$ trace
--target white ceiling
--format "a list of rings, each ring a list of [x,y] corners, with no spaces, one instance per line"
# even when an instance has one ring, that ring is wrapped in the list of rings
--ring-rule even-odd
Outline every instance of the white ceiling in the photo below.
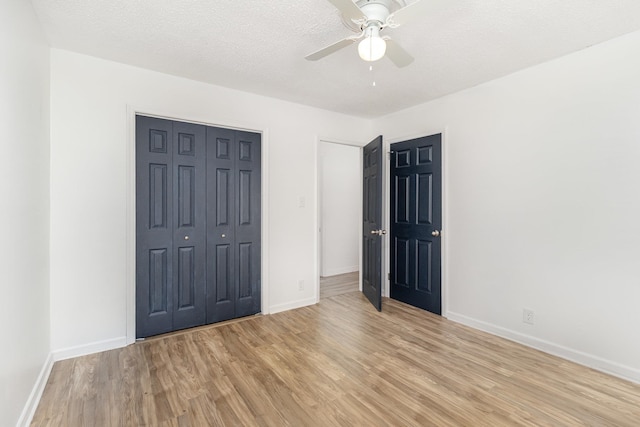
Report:
[[[32,0],[52,46],[175,75],[362,117],[377,117],[437,98],[627,33],[640,29],[640,0],[449,0],[450,6],[442,11],[413,21],[401,27],[384,31],[415,57],[415,62],[406,68],[398,69],[386,58],[373,63],[373,71],[358,57],[356,44],[316,62],[304,60],[306,55],[352,34],[343,23],[337,10],[326,0]]]

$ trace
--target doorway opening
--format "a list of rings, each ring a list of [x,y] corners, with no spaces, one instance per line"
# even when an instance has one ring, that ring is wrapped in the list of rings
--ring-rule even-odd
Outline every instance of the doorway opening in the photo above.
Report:
[[[328,298],[351,292],[357,292],[360,288],[360,276],[359,271],[360,261],[361,201],[361,148],[353,145],[320,140],[318,144],[318,171],[319,277],[319,299]]]

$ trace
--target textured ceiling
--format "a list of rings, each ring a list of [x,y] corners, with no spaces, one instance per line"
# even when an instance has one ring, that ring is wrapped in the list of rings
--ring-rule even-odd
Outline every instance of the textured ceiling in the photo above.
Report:
[[[437,98],[627,33],[640,29],[640,0],[451,0],[445,9],[386,32],[416,58],[407,68],[398,69],[386,58],[373,63],[373,71],[358,56],[356,43],[315,63],[305,60],[306,55],[352,34],[335,8],[326,0],[31,0],[52,46],[210,83],[362,117],[377,117]]]

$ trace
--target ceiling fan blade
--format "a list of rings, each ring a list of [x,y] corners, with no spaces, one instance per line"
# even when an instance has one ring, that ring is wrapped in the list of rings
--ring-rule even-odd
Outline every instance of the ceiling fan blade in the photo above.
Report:
[[[358,20],[362,19],[365,15],[357,5],[351,0],[327,0],[331,3],[342,13],[344,17],[354,20]]]
[[[450,0],[419,0],[400,9],[388,17],[387,23],[391,28],[402,25],[410,20],[433,14],[441,10],[449,9],[452,6]]]
[[[357,37],[349,37],[321,49],[313,53],[306,56],[305,59],[313,61],[323,58],[337,51],[354,43],[357,39]]]
[[[405,67],[411,64],[415,59],[398,44],[391,39],[385,39],[386,43],[386,51],[385,55],[399,68]]]

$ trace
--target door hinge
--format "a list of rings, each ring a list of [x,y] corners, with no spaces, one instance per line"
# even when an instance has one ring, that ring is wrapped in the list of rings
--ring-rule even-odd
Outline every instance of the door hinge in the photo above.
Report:
[[[390,282],[391,278],[391,273],[388,273],[387,277],[388,275],[387,280],[389,280]]]

